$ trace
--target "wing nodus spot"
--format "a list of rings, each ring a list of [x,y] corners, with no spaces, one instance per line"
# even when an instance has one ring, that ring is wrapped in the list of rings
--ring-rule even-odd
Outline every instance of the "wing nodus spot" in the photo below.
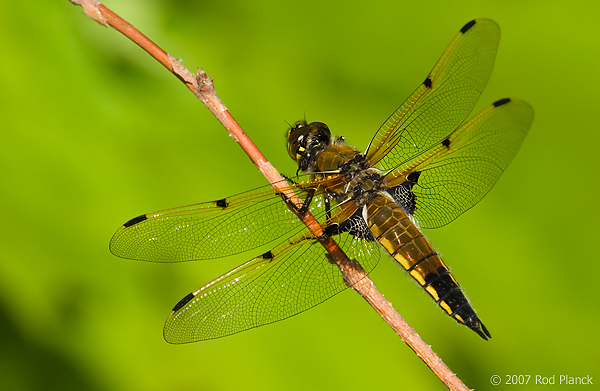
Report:
[[[273,259],[274,257],[274,256],[271,250],[268,251],[261,255],[259,257],[263,259]]]
[[[172,311],[175,312],[177,311],[184,306],[190,301],[191,301],[194,296],[195,296],[194,293],[190,293],[187,295],[182,299],[173,307]]]
[[[222,208],[226,208],[229,204],[226,200],[227,199],[223,198],[216,201],[215,202],[217,206]]]
[[[444,147],[449,148],[450,144],[450,140],[447,138],[445,139],[440,143],[444,146]]]
[[[145,214],[133,218],[122,225],[125,227],[129,227],[139,223],[147,219],[147,217]]]
[[[460,32],[464,34],[468,31],[476,24],[476,20],[471,20],[471,21],[464,25],[460,30]]]
[[[430,88],[432,87],[432,81],[430,77],[427,77],[423,83],[424,86],[425,84],[425,87]]]
[[[421,174],[421,171],[414,171],[408,175],[407,180],[413,184],[417,184],[419,178]]]
[[[508,103],[511,101],[510,98],[504,98],[499,100],[498,100],[495,102],[493,104],[494,107],[498,107]]]

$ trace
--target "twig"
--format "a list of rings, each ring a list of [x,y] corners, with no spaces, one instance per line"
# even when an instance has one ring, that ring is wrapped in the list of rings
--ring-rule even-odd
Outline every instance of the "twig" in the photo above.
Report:
[[[178,61],[163,50],[131,25],[96,0],[69,0],[74,4],[82,6],[86,15],[104,26],[110,26],[125,35],[147,52],[181,80],[206,106],[240,145],[260,171],[277,191],[283,193],[298,206],[302,206],[302,202],[296,195],[284,179],[266,159],[233,118],[216,94],[212,80],[202,69],[198,69],[196,77]],[[400,315],[376,288],[358,262],[348,259],[331,237],[323,237],[321,226],[311,214],[297,215],[329,253],[342,272],[345,283],[356,291],[366,300],[449,389],[454,390],[470,390],[462,382],[443,362]]]

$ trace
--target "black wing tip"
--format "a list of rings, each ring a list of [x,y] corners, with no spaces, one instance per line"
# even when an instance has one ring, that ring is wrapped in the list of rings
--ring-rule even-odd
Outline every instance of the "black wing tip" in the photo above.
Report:
[[[147,219],[147,217],[145,214],[133,218],[123,224],[124,227],[129,227],[139,223]]]
[[[461,33],[463,34],[470,30],[477,22],[476,20],[471,20],[463,26],[460,30]]]
[[[498,107],[506,104],[510,102],[512,100],[509,98],[502,98],[504,99],[500,99],[494,102],[493,105],[494,107]]]
[[[184,306],[195,297],[194,293],[190,293],[183,298],[173,307],[172,312],[176,312],[177,311]]]

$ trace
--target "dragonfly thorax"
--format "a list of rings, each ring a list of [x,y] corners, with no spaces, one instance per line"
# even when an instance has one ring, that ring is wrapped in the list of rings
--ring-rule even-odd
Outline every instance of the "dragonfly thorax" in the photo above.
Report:
[[[352,199],[360,205],[366,205],[383,187],[383,177],[380,170],[372,167],[367,157],[359,151],[345,142],[343,137],[332,139],[330,130],[324,123],[318,122],[306,123],[306,121],[298,121],[288,132],[288,153],[299,164],[299,170],[315,174],[317,178],[325,178],[335,176],[343,177],[343,186],[339,186],[340,182],[336,182],[336,186],[327,189],[328,193],[340,201],[348,199]]]
[[[351,159],[344,163],[341,167],[340,172],[347,184],[345,190],[346,195],[354,200],[360,205],[365,205],[372,200],[375,195],[383,189],[383,177],[380,170],[370,166],[368,160],[364,155],[359,153]]]

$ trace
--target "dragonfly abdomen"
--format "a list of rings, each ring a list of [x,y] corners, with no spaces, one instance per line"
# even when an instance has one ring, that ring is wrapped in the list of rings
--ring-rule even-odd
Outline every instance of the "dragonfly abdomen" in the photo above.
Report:
[[[478,333],[482,338],[487,339],[490,335],[477,316],[474,310],[463,293],[460,287],[439,255],[403,210],[395,203],[382,195],[378,195],[367,205],[366,214],[367,224],[373,235],[390,254],[427,292],[444,311],[458,322],[464,324]]]

